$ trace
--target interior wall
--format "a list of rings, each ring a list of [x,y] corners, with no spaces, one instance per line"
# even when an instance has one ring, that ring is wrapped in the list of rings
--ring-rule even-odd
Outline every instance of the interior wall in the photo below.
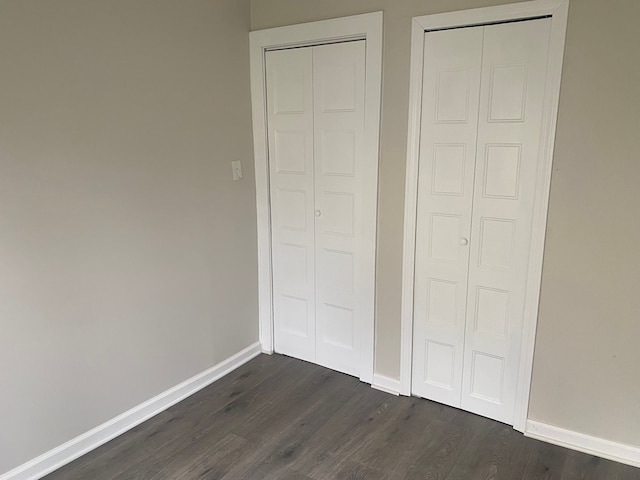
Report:
[[[249,0],[3,0],[0,5],[0,247],[0,474],[86,431],[223,360],[257,340],[257,260],[248,46]],[[232,182],[230,160],[243,161],[244,180]]]
[[[530,418],[640,447],[640,348],[640,247],[640,144],[637,139],[640,126],[640,63],[638,59],[640,3],[635,0],[617,0],[609,3],[596,0],[571,0],[569,20],[548,219],[548,225],[530,410]]]
[[[640,384],[637,373],[640,351],[636,345],[640,332],[640,231],[637,186],[640,182],[640,147],[634,136],[640,122],[639,63],[635,61],[640,32],[634,22],[640,15],[640,3],[634,0],[617,0],[611,4],[599,0],[573,0],[570,10],[551,195],[539,321],[529,417],[556,426],[632,445],[640,445]],[[376,373],[399,379],[402,242],[408,103],[411,18],[415,16],[508,3],[513,0],[322,0],[251,0],[252,30],[384,10],[384,51],[377,268],[376,335]]]

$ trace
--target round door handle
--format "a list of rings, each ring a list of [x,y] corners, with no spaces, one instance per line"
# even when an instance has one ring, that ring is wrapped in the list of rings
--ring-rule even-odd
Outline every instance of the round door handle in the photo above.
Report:
[[[314,212],[316,217],[320,217],[321,215],[321,211],[319,210],[315,210],[315,212]]]
[[[462,237],[459,242],[460,244],[460,245],[464,246],[468,245],[469,241],[467,238]]]

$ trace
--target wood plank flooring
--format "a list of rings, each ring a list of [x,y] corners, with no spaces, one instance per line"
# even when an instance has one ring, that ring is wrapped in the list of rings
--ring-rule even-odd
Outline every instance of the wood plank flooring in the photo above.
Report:
[[[527,438],[506,425],[423,399],[398,397],[374,390],[352,377],[301,361],[278,355],[261,355],[229,375],[178,404],[45,478],[49,480],[163,480],[167,479],[232,480],[383,480],[469,480],[546,479],[640,480],[640,469],[605,460]]]

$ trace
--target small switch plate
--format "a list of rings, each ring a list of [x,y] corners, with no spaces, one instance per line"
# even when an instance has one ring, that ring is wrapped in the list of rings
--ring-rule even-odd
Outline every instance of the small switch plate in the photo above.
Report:
[[[242,169],[241,162],[238,160],[234,161],[231,161],[233,180],[236,181],[242,179],[243,175],[242,174]]]

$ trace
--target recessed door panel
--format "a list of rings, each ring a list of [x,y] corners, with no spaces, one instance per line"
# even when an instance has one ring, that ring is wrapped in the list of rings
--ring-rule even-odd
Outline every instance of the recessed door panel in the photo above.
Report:
[[[459,286],[457,282],[434,279],[429,279],[427,290],[427,314],[426,321],[432,323],[453,326],[461,320],[463,320],[458,318],[458,310],[456,307],[459,301]]]
[[[355,196],[353,192],[337,191],[323,191],[318,200],[319,213],[324,218],[318,218],[317,222],[321,225],[321,232],[323,235],[342,236],[353,238],[355,226],[355,218],[354,214],[355,204]],[[326,184],[331,182],[323,182]]]
[[[470,382],[471,380],[470,396],[479,400],[489,402],[500,406],[504,400],[504,377],[505,369],[504,367],[505,359],[501,357],[490,355],[476,351],[471,351],[471,361]]]
[[[491,65],[489,76],[489,91],[488,122],[520,122],[524,120],[525,104],[527,89],[527,64],[508,63],[504,65],[497,64]]]
[[[353,309],[326,303],[321,306],[321,315],[324,320],[320,326],[321,333],[320,337],[323,344],[330,345],[341,350],[354,351],[356,347],[354,340],[354,331],[355,327],[354,320],[354,313]]]
[[[281,325],[280,326],[282,331],[304,340],[308,339],[309,335],[309,323],[307,317],[308,313],[307,302],[305,298],[282,294],[279,300]]]
[[[277,271],[273,274],[279,281],[290,281],[302,285],[306,284],[309,270],[307,263],[308,257],[308,248],[304,245],[299,245],[283,243],[274,244],[274,259],[278,266]]]
[[[495,336],[499,338],[506,339],[508,334],[509,326],[510,291],[478,286],[476,289],[476,294],[473,315],[475,315],[475,331],[481,333]]]
[[[432,194],[451,195],[463,195],[465,182],[466,144],[436,144],[434,147],[432,181]]]
[[[518,189],[520,173],[520,162],[522,147],[520,144],[495,144],[486,146],[484,161],[484,167],[483,196],[488,197],[518,200]]]
[[[430,236],[429,240],[431,260],[459,264],[460,260],[460,238],[465,232],[462,215],[432,213],[430,225]]]
[[[362,71],[354,58],[348,58],[349,54],[338,45],[327,45],[315,50],[317,61],[315,65],[319,67],[316,72],[317,84],[321,86],[321,90],[317,92],[319,113],[340,113],[357,111],[362,91]],[[361,47],[347,46],[348,50],[355,51]],[[361,46],[364,42],[356,42]]]
[[[456,346],[434,341],[428,340],[425,343],[424,383],[432,387],[444,389],[450,391],[454,391],[455,387],[455,380],[457,376],[454,371],[456,363],[455,354],[456,356]]]
[[[436,123],[468,123],[470,114],[470,100],[472,84],[472,68],[466,68],[444,68],[437,73],[437,88],[435,98],[435,113]]]
[[[511,269],[513,261],[513,247],[516,230],[516,221],[512,219],[498,218],[478,218],[477,221],[480,225],[479,234],[477,238],[478,250],[478,267],[486,269],[496,269],[506,271]]]
[[[305,174],[305,157],[307,137],[304,131],[297,130],[291,131],[282,130],[284,131],[274,130],[274,147],[275,153],[274,160],[277,173],[288,174]]]
[[[325,130],[321,132],[321,149],[323,153],[322,170],[323,175],[349,176],[353,176],[355,172],[356,150],[356,136],[354,131],[350,130]]]
[[[303,58],[309,55],[299,52],[295,61],[290,61],[291,54],[279,52],[268,52],[269,83],[270,101],[268,107],[272,116],[285,115],[303,115],[308,112],[309,104],[309,90],[308,86],[310,72],[308,62]]]
[[[283,229],[303,232],[307,231],[308,195],[310,193],[300,188],[276,188],[274,191],[275,205],[277,212],[277,226]]]
[[[354,283],[354,254],[350,251],[342,251],[331,249],[324,249],[321,253],[320,261],[316,263],[316,268],[320,277],[333,277],[333,283],[332,287],[345,294],[353,294],[355,286]]]

